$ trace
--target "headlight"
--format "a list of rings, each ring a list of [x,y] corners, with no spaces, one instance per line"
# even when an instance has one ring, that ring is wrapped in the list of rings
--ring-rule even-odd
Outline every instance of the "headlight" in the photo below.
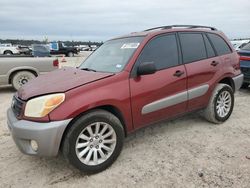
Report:
[[[35,98],[28,101],[26,105],[24,115],[27,117],[44,117],[61,104],[65,99],[65,94],[61,93],[59,94],[52,94]]]

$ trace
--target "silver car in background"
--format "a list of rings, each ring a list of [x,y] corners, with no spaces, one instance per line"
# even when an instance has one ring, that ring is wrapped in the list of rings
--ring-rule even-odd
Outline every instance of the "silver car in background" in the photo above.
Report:
[[[30,80],[42,74],[58,69],[59,65],[59,62],[57,58],[49,57],[1,57],[0,60],[0,85],[4,85],[11,84],[17,90],[24,84],[28,82]]]

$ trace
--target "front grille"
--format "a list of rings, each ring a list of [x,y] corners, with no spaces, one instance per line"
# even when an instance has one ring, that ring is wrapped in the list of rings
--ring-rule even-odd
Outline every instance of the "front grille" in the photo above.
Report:
[[[24,101],[23,101],[16,96],[13,97],[12,106],[11,106],[14,113],[16,117],[19,117],[21,114],[24,103]]]

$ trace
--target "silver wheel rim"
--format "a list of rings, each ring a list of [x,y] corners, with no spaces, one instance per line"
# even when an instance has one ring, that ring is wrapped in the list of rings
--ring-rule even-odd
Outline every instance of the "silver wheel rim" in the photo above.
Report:
[[[19,85],[21,86],[27,83],[30,79],[30,77],[28,76],[23,75],[21,76],[20,77],[18,81]]]
[[[228,115],[228,114],[230,111],[232,102],[231,95],[228,91],[223,91],[219,96],[216,103],[216,107],[217,115],[222,118],[223,118]]]
[[[79,135],[76,141],[75,149],[76,153],[77,156],[80,161],[86,165],[95,166],[93,165],[98,165],[106,161],[112,154],[115,148],[117,140],[115,131],[114,130],[111,125],[108,124],[103,122],[96,122],[87,126]]]

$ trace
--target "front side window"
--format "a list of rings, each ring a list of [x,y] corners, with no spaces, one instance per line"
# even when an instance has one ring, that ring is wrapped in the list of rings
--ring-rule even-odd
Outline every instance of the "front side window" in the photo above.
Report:
[[[129,38],[124,38],[111,40],[106,42],[101,46],[92,54],[80,65],[79,69],[91,70],[99,72],[105,72],[116,73],[122,71],[140,44],[144,37],[127,37]]]
[[[139,63],[150,62],[154,62],[156,66],[157,70],[159,70],[175,66],[179,65],[178,64],[178,49],[175,34],[170,34],[168,35],[160,36],[155,38],[152,40],[145,46],[138,59]]]
[[[218,55],[222,55],[231,53],[231,50],[227,44],[224,39],[223,39],[219,36],[218,35],[209,33],[208,36],[213,44],[214,47]]]
[[[206,52],[206,50],[202,34],[198,33],[180,33],[180,40],[182,49],[183,59],[184,63],[188,63],[201,60],[206,58],[207,57]]]

